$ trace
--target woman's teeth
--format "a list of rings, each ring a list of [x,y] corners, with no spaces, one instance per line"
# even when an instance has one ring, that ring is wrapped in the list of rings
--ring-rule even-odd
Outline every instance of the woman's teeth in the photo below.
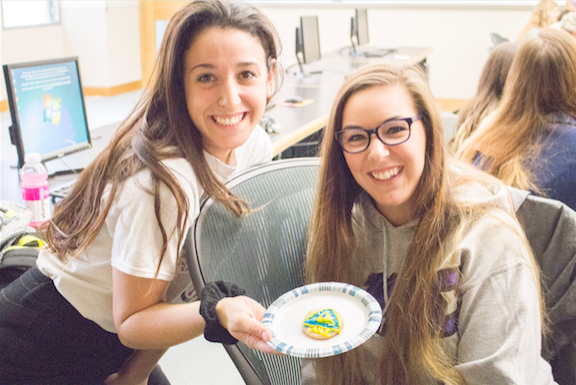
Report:
[[[382,172],[372,172],[372,175],[375,179],[380,180],[387,180],[395,176],[399,173],[401,168],[400,167],[396,167],[389,170]]]
[[[230,118],[222,118],[215,116],[214,117],[215,120],[218,124],[226,126],[232,126],[238,124],[243,118],[244,114],[240,114]]]

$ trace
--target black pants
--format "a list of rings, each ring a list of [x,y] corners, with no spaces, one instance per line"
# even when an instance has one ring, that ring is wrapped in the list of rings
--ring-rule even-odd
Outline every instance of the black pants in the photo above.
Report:
[[[33,267],[0,292],[0,384],[52,385],[61,384],[101,384],[108,375],[117,372],[133,351],[122,345],[116,334],[107,332],[95,323],[81,316],[78,312],[56,289],[51,279],[43,275],[37,267]]]

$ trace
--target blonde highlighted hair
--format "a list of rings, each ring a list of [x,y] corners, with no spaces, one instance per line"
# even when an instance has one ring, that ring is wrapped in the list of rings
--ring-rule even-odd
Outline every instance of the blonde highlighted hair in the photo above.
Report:
[[[355,180],[348,167],[341,148],[333,134],[342,128],[343,113],[349,99],[358,92],[373,87],[402,87],[407,90],[422,121],[426,135],[425,166],[415,192],[412,216],[420,221],[387,306],[383,353],[376,378],[379,384],[414,384],[432,380],[451,385],[467,383],[455,368],[454,358],[447,355],[441,343],[441,329],[447,314],[447,301],[441,294],[438,270],[476,219],[485,213],[486,204],[455,201],[452,192],[455,186],[472,180],[485,185],[499,183],[496,179],[460,162],[447,158],[440,111],[428,86],[426,76],[419,68],[376,65],[363,68],[347,78],[337,96],[331,111],[322,146],[319,185],[310,228],[306,267],[307,280],[311,282],[336,281],[354,283],[355,267],[351,265],[351,257],[356,247],[353,225],[352,212],[363,190]],[[342,385],[359,384],[363,381],[361,368],[364,362],[362,349],[356,349],[344,354],[315,361],[316,375],[326,385]],[[497,209],[502,215],[503,221],[514,228],[522,238],[522,233],[512,211],[508,212]],[[539,290],[537,267],[531,259],[536,282]],[[524,244],[529,250],[528,244],[524,236]]]
[[[558,6],[555,1],[547,0],[543,0],[538,3],[535,7],[531,15],[528,23],[518,38],[518,42],[522,42],[530,31],[534,29],[540,29],[549,28],[556,20],[551,19],[550,14],[554,9],[558,9]]]
[[[520,48],[520,44],[516,43],[505,42],[497,45],[490,55],[484,67],[479,81],[477,93],[458,114],[457,131],[456,135],[451,144],[451,150],[456,152],[466,139],[478,128],[482,121],[495,111],[501,100],[506,80],[516,54]]]
[[[483,154],[479,166],[501,180],[507,185],[544,194],[527,165],[528,161],[536,158],[540,150],[539,139],[546,131],[555,128],[549,124],[556,113],[564,113],[576,118],[576,40],[563,31],[551,29],[541,30],[534,38],[523,43],[510,71],[502,101],[494,116],[487,125],[475,133],[461,146],[456,154],[458,158],[467,162],[472,162],[478,153]]]

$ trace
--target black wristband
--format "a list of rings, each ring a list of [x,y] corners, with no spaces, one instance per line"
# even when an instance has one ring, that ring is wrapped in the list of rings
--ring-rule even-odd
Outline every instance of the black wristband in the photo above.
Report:
[[[243,295],[246,293],[244,289],[232,283],[223,281],[207,282],[201,294],[200,313],[206,323],[204,330],[204,335],[207,341],[217,342],[229,345],[237,344],[238,340],[231,335],[220,323],[217,317],[216,310],[216,305],[222,298]]]

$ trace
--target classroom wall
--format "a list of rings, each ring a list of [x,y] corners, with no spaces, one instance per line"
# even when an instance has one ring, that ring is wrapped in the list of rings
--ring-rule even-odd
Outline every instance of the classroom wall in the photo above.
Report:
[[[83,87],[100,87],[109,86],[109,56],[107,44],[107,13],[105,1],[78,1],[76,2],[61,2],[61,20],[64,31],[64,37],[65,52],[79,58]]]
[[[141,80],[139,13],[137,1],[79,1],[61,1],[61,23],[55,25],[1,30],[1,64],[41,60],[70,56],[79,56],[83,87],[108,88]],[[0,100],[6,100],[5,84],[2,79],[0,90]]]
[[[48,59],[60,57],[64,56],[64,31],[62,25],[52,25],[29,28],[5,29],[2,28],[0,34],[1,64]],[[0,100],[7,100],[4,78],[2,74],[0,93]],[[2,10],[0,6],[0,19]]]
[[[66,50],[79,56],[82,73],[84,87],[111,87],[136,81],[141,79],[140,51],[138,5],[137,1],[68,1],[62,3],[62,19],[65,29]]]
[[[274,23],[283,40],[286,66],[295,62],[294,51],[294,28],[299,25],[299,17],[303,15],[319,15],[321,48],[324,53],[348,45],[350,19],[356,6],[368,7],[370,40],[373,44],[386,46],[395,45],[429,46],[434,49],[428,60],[430,65],[431,83],[436,97],[446,99],[468,99],[474,94],[481,70],[488,56],[488,48],[491,44],[488,33],[496,32],[514,41],[529,18],[531,6],[486,7],[403,5],[372,5],[361,2],[354,4],[333,4],[312,6],[302,2],[298,5],[285,3],[275,4],[254,2]],[[61,1],[61,21],[60,25],[3,30],[1,34],[1,63],[9,63],[78,55],[80,59],[84,87],[111,87],[140,80],[141,75],[140,40],[138,2],[133,0],[125,1]],[[2,80],[0,100],[6,100],[4,85]]]

